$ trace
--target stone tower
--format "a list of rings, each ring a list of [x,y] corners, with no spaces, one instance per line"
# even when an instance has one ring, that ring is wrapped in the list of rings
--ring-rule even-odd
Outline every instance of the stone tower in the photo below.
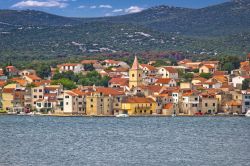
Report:
[[[135,57],[132,67],[129,71],[129,86],[130,88],[137,87],[141,85],[142,85],[142,76],[143,72],[142,69],[140,69],[137,57],[135,55]]]

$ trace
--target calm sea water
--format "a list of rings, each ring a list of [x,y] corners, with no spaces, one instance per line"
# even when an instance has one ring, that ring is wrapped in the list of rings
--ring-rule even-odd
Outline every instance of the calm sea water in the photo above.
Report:
[[[52,166],[89,165],[93,166],[98,165],[119,166],[136,165],[140,166],[147,165],[158,166],[162,165],[167,166],[175,165],[180,166],[203,166],[207,165],[212,166],[216,165],[221,166],[250,166],[250,118],[241,117],[230,118],[220,117],[182,118],[178,117],[174,118],[157,117],[143,118],[127,118],[123,119],[113,118],[93,118],[71,117],[37,117],[15,116],[0,116],[0,166],[45,166],[47,165]]]

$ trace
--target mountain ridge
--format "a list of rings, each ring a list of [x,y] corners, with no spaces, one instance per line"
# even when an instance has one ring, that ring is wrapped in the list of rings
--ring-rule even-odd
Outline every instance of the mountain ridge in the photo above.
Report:
[[[17,11],[15,10],[0,10],[0,60],[9,59],[15,60],[18,59],[46,59],[60,57],[80,56],[84,54],[93,54],[106,52],[111,54],[115,52],[127,52],[134,53],[146,51],[161,51],[165,50],[180,51],[192,54],[207,54],[211,56],[218,55],[244,55],[250,51],[250,19],[246,16],[250,15],[250,0],[239,0],[224,3],[199,9],[194,9],[166,6],[162,5],[150,8],[138,13],[113,17],[91,18],[80,18],[59,16],[40,11],[28,10]]]

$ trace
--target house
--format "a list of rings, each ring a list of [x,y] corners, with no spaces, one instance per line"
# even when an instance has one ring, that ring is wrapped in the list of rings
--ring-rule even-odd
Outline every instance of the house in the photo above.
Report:
[[[242,106],[241,101],[237,100],[232,100],[225,102],[222,106],[222,107],[225,113],[233,114],[234,113],[241,114],[242,110]]]
[[[21,76],[34,75],[36,75],[36,71],[31,69],[26,69],[19,72],[20,77]]]
[[[215,71],[219,68],[219,65],[220,61],[203,61],[202,64],[205,65],[209,65],[213,67],[214,67]]]
[[[162,78],[167,78],[178,79],[178,72],[175,68],[171,67],[161,67],[160,69],[159,67],[158,74],[162,76]]]
[[[107,59],[109,60],[104,60],[103,62],[105,63],[105,67],[119,67],[120,65],[120,61],[118,61]]]
[[[175,80],[170,78],[158,78],[156,82],[155,81],[155,85],[164,86],[169,87],[173,87],[177,86],[177,84]]]
[[[86,94],[85,92],[78,89],[74,89],[76,90],[66,91],[64,92],[63,105],[63,113],[66,114],[86,114]]]
[[[222,87],[222,83],[217,81],[213,79],[209,80],[208,80],[204,82],[203,83],[202,85],[203,87],[208,89],[211,88],[217,89]]]
[[[207,81],[208,80],[202,77],[196,77],[192,79],[192,84],[194,85],[198,85],[202,84],[202,83]]]
[[[189,115],[195,115],[196,113],[200,113],[201,111],[200,101],[200,97],[198,93],[195,91],[190,90],[190,91],[185,92],[182,94],[182,98],[180,102],[181,103],[180,108],[180,113],[186,114]]]
[[[213,114],[217,113],[218,109],[218,101],[215,94],[207,93],[202,93],[201,95],[200,93],[201,108],[201,112],[204,114]]]
[[[250,76],[235,76],[237,77],[233,77],[232,80],[233,87],[241,89],[243,81],[246,79],[250,79]]]
[[[79,73],[83,71],[84,71],[84,66],[82,64],[72,63],[64,63],[66,64],[62,64],[57,66],[58,68],[60,73],[64,72],[71,71],[75,73]]]
[[[17,77],[13,77],[15,78],[11,78],[11,82],[12,81],[19,84],[19,85],[24,87],[28,85],[29,84],[28,81],[25,80],[25,79]]]
[[[199,68],[199,73],[214,73],[216,69],[215,67],[209,64],[206,64],[202,66]]]
[[[92,64],[92,65],[95,64],[99,63],[98,60],[84,60],[80,62],[82,63],[81,64],[85,65]]]
[[[157,103],[151,98],[139,97],[126,97],[122,102],[122,110],[128,114],[129,115],[151,115],[155,113],[156,113],[156,107]]]
[[[250,90],[246,90],[242,91],[242,104],[241,102],[242,106],[242,113],[246,113],[249,109],[250,111]]]
[[[122,88],[130,86],[129,85],[129,79],[125,78],[121,78],[117,77],[119,78],[113,78],[110,80],[109,81],[109,87],[114,88]]]
[[[5,86],[2,91],[2,108],[4,111],[13,112],[20,112],[24,111],[24,99],[25,89],[17,84],[10,84],[6,86]]]
[[[113,115],[119,113],[121,110],[121,102],[123,98],[124,94],[124,92],[111,88],[99,87],[93,88],[94,92],[90,92],[90,94],[86,96],[86,114],[89,115]]]
[[[38,86],[40,87],[35,87],[31,88],[31,105],[32,109],[35,109],[36,108],[36,104],[37,100],[42,99],[44,99],[44,86]]]
[[[192,89],[193,87],[192,83],[188,82],[181,82],[180,85],[180,89]]]
[[[19,73],[18,69],[14,66],[7,66],[6,69],[6,73],[8,73],[8,76],[17,76]]]
[[[140,68],[142,69],[144,74],[147,75],[155,75],[157,73],[157,69],[155,67],[148,64],[140,64]]]
[[[24,75],[23,77],[29,84],[39,82],[43,81],[42,80],[42,79],[36,75]]]

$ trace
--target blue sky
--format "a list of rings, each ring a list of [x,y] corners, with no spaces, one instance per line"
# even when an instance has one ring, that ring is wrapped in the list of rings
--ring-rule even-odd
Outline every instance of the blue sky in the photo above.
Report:
[[[125,14],[131,13],[135,13],[153,6],[161,5],[165,5],[181,7],[196,8],[200,8],[229,1],[230,0],[0,0],[0,9],[14,9],[18,10],[29,9],[39,10],[59,15],[67,16],[82,17],[90,17],[109,16]]]

